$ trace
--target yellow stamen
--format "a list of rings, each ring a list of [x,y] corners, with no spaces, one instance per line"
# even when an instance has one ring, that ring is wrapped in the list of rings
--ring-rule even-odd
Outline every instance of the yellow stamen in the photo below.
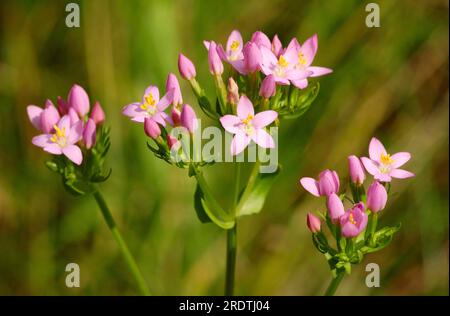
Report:
[[[280,55],[278,62],[278,63],[281,67],[286,68],[289,64],[286,60],[283,55]]]
[[[65,139],[66,137],[65,133],[66,129],[64,127],[61,129],[56,125],[54,125],[53,128],[55,129],[56,133],[51,136],[50,140],[55,143],[59,143],[61,144],[65,143]]]
[[[307,62],[305,57],[303,53],[301,51],[298,55],[298,63],[301,65],[306,65]]]
[[[156,105],[156,101],[151,93],[150,93],[144,97],[145,103],[141,104],[141,106],[140,106],[142,110],[146,110],[150,107],[148,106],[154,107]]]
[[[254,117],[250,114],[248,114],[247,118],[241,121],[245,124],[248,125],[253,118]]]
[[[239,47],[240,43],[237,41],[233,41],[231,45],[230,46],[231,51],[236,51]]]
[[[355,220],[354,219],[353,214],[350,214],[349,216],[349,220],[352,224],[356,225],[357,224]]]
[[[392,164],[394,162],[390,155],[388,154],[381,154],[380,160],[383,164],[388,165]]]

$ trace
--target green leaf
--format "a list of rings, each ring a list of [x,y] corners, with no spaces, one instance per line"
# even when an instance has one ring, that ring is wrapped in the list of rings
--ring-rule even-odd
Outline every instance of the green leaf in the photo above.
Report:
[[[267,196],[277,176],[280,172],[280,167],[273,173],[259,173],[252,187],[245,188],[251,190],[250,192],[243,191],[245,192],[241,195],[241,199],[236,210],[236,216],[240,216],[253,214],[258,213],[262,210]]]
[[[318,82],[314,83],[316,84],[312,84],[307,88],[303,90],[296,89],[289,94],[288,100],[289,104],[286,109],[280,109],[279,113],[281,118],[286,119],[294,119],[299,117],[305,113],[309,109],[313,102],[316,98],[320,90],[320,86]]]

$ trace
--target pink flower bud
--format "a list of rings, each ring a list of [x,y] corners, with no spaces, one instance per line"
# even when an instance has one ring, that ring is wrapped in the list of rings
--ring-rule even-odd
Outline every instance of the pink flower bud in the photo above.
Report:
[[[91,112],[90,118],[94,120],[95,124],[101,124],[104,122],[105,118],[105,114],[99,102],[97,101],[94,106]]]
[[[40,117],[40,126],[43,132],[47,134],[51,133],[52,130],[54,125],[57,124],[60,119],[60,116],[56,108],[50,100],[46,100],[46,107],[42,112],[41,116]]]
[[[358,157],[352,155],[348,157],[349,169],[350,177],[353,183],[360,185],[364,182],[365,178],[365,174],[364,169],[361,162]]]
[[[228,81],[228,85],[227,88],[228,92],[227,97],[228,100],[227,101],[231,104],[237,104],[239,100],[239,90],[238,86],[235,81],[231,76]]]
[[[179,71],[182,77],[187,80],[190,80],[196,77],[196,70],[194,65],[187,57],[180,53],[179,55],[178,64]]]
[[[83,141],[87,149],[89,149],[95,145],[96,139],[96,125],[93,119],[89,118],[84,129],[83,134]]]
[[[281,54],[283,49],[282,44],[277,35],[276,34],[273,38],[271,47],[272,51],[276,56],[278,58]]]
[[[171,117],[174,126],[180,126],[181,124],[181,112],[175,107],[173,107],[171,111]]]
[[[74,108],[79,115],[80,117],[84,117],[89,111],[90,107],[89,98],[87,92],[80,86],[76,84],[74,85],[73,85],[69,93],[68,98],[68,102],[69,106]]]
[[[327,207],[329,216],[332,222],[335,224],[339,221],[339,219],[345,212],[344,206],[340,198],[334,193],[331,193],[327,198]]]
[[[365,228],[367,226],[368,218],[367,214],[364,211],[364,207],[362,203],[358,203],[351,209],[346,212],[340,217],[341,235],[347,238],[357,237]]]
[[[167,134],[167,143],[170,149],[177,148],[175,147],[179,145],[179,143],[178,139],[173,136],[169,134]]]
[[[243,52],[246,71],[249,73],[252,73],[259,70],[260,69],[260,65],[262,58],[261,53],[257,45],[258,44],[256,44],[252,42],[248,42],[244,47]]]
[[[168,92],[173,89],[173,105],[176,106],[182,104],[183,101],[180,86],[176,76],[172,73],[169,73],[166,83],[166,92]]]
[[[378,181],[374,181],[369,187],[367,193],[367,208],[374,213],[376,213],[384,209],[386,205],[388,196],[387,197],[387,192],[384,186],[379,183]]]
[[[216,75],[220,75],[223,73],[224,69],[222,62],[217,52],[217,46],[215,42],[211,40],[209,47],[208,55],[208,59],[209,67],[211,74]]]
[[[259,95],[266,99],[268,99],[276,94],[276,84],[274,78],[275,77],[271,74],[267,76],[266,76],[263,81],[260,88]]]
[[[251,38],[251,42],[255,43],[258,47],[264,46],[269,49],[271,49],[271,44],[270,40],[265,33],[264,33],[260,31],[255,31],[257,32],[254,32]]]
[[[144,130],[147,136],[148,136],[153,139],[154,139],[158,138],[161,134],[161,130],[158,124],[153,119],[149,118],[145,118],[144,125]]]
[[[68,113],[69,107],[69,106],[65,100],[60,96],[57,97],[57,102],[58,110],[61,115],[66,115]]]
[[[339,189],[339,180],[338,176],[336,172],[331,170],[324,170],[319,174],[318,187],[319,192],[320,196],[327,196],[333,193],[338,193]]]
[[[186,104],[185,104],[182,109],[181,114],[181,125],[188,129],[190,133],[192,133],[198,128],[197,119],[195,112],[190,105]]]
[[[307,226],[312,233],[315,233],[320,232],[321,228],[321,223],[320,219],[311,213],[308,213],[307,216]]]

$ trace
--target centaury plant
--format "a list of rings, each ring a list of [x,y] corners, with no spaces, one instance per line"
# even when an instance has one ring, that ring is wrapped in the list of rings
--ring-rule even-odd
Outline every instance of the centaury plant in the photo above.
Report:
[[[400,228],[400,223],[395,226],[386,226],[378,228],[378,219],[380,212],[385,208],[390,191],[392,177],[401,179],[413,177],[414,173],[398,168],[409,160],[411,156],[408,152],[400,152],[390,156],[381,142],[373,137],[369,146],[369,158],[365,157],[359,158],[353,155],[348,157],[350,178],[349,185],[352,197],[347,196],[346,191],[339,194],[340,184],[338,175],[335,171],[327,170],[320,172],[318,181],[312,178],[304,177],[299,181],[306,191],[317,197],[326,197],[326,212],[321,212],[318,217],[311,213],[307,214],[307,225],[312,233],[313,242],[315,246],[327,259],[332,275],[332,280],[325,294],[333,295],[345,274],[351,274],[351,265],[361,263],[366,254],[376,252],[386,247],[391,241],[394,235]],[[374,180],[365,191],[364,182],[366,178],[364,168],[374,176]],[[321,226],[321,217],[326,224],[330,232],[327,236]],[[350,204],[349,210],[345,211],[344,201]],[[334,239],[335,247],[330,244],[328,238]]]
[[[59,96],[57,100],[57,107],[48,99],[44,109],[34,105],[27,106],[28,115],[32,124],[44,134],[33,137],[32,143],[53,155],[52,159],[46,162],[47,167],[51,170],[60,174],[64,188],[74,195],[93,195],[107,224],[115,239],[130,271],[134,277],[142,294],[149,295],[149,290],[136,263],[119,231],[105,200],[99,191],[98,184],[107,180],[111,173],[111,169],[105,171],[103,166],[106,155],[110,147],[109,128],[104,126],[105,115],[100,103],[96,102],[91,111],[89,97],[85,90],[80,85],[73,85],[66,101]]]
[[[193,62],[180,53],[177,65],[182,78],[188,81],[200,108],[215,124],[219,123],[222,128],[218,133],[229,132],[224,136],[234,135],[225,148],[225,153],[235,158],[230,160],[235,164],[234,180],[235,184],[234,195],[231,205],[223,206],[218,201],[204,177],[204,168],[221,161],[221,143],[218,147],[220,152],[207,157],[199,151],[201,129],[201,123],[192,107],[184,103],[179,83],[174,73],[168,75],[164,97],[160,97],[160,90],[155,86],[150,86],[145,90],[141,101],[124,106],[123,114],[138,123],[143,123],[144,131],[154,141],[147,145],[154,155],[172,165],[188,170],[188,175],[195,178],[197,183],[194,195],[194,206],[198,217],[202,223],[212,222],[227,232],[225,295],[234,294],[234,282],[237,242],[237,221],[240,216],[260,213],[270,189],[280,169],[277,163],[272,168],[264,169],[261,156],[268,150],[276,153],[276,130],[283,119],[291,119],[300,117],[311,105],[319,91],[319,83],[310,79],[332,72],[329,68],[312,66],[318,47],[318,37],[314,35],[301,44],[294,37],[285,49],[278,37],[274,36],[272,41],[262,32],[255,32],[249,41],[245,43],[239,31],[234,30],[230,35],[225,47],[213,41],[204,41],[208,56],[209,70],[213,78],[215,87],[215,97],[211,100],[196,78],[196,69]],[[249,161],[255,163],[247,181],[241,181],[241,164],[246,148]],[[258,146],[258,156],[251,160],[251,149],[255,149],[254,143]],[[225,70],[224,63],[229,64],[229,69]],[[212,130],[210,125],[204,132]]]

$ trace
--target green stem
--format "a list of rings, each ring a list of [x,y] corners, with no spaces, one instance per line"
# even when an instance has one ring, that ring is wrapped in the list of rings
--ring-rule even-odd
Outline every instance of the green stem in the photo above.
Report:
[[[344,276],[344,272],[338,272],[337,276],[334,278],[332,280],[325,293],[325,296],[333,296],[337,289]]]
[[[369,236],[370,236],[369,244],[373,247],[375,246],[374,243],[375,243],[374,239],[374,235],[377,227],[378,218],[378,214],[376,213],[372,213],[372,219],[370,223],[371,224],[369,230],[370,228],[370,232]]]
[[[237,207],[239,198],[240,188],[240,174],[241,166],[239,162],[236,162],[235,167],[235,188],[232,213],[233,211],[233,217],[235,220],[235,226],[231,229],[227,230],[227,238],[226,261],[226,270],[225,293],[226,296],[232,296],[234,292],[235,267],[236,263],[237,239],[237,234],[236,211]]]
[[[144,279],[136,263],[127,246],[120,233],[109,209],[103,197],[99,191],[96,191],[93,195],[100,209],[108,227],[111,231],[116,241],[128,267],[133,275],[135,279],[142,294],[147,296],[151,294]]]

